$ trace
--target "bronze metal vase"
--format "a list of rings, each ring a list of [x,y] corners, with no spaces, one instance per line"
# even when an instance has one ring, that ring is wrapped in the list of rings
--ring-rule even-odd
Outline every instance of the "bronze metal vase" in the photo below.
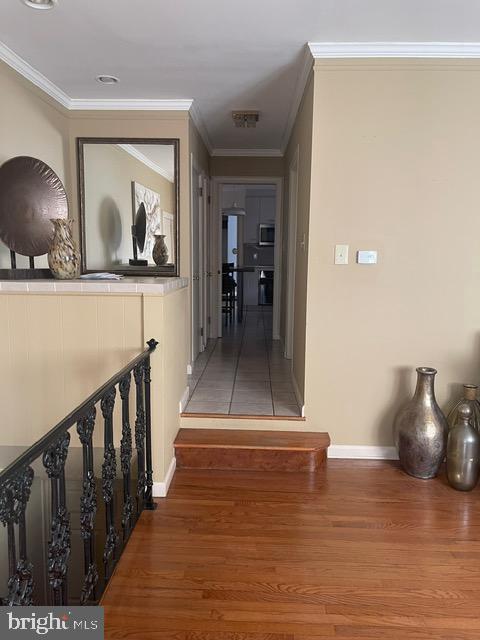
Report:
[[[453,488],[463,491],[469,491],[475,488],[478,481],[480,466],[480,435],[472,423],[473,413],[471,405],[465,402],[458,407],[458,415],[456,424],[450,431],[448,436],[447,451],[447,477],[450,484]]]
[[[167,264],[169,255],[168,252],[168,248],[165,242],[165,235],[155,234],[155,238],[156,238],[152,253],[153,259],[157,266],[162,266]]]
[[[435,477],[445,457],[448,428],[447,420],[436,402],[434,390],[434,379],[437,372],[434,368],[421,367],[416,369],[417,373],[417,384],[414,396],[407,406],[400,411],[395,420],[394,429],[395,442],[398,452],[401,466],[408,474],[421,479],[427,479]]]

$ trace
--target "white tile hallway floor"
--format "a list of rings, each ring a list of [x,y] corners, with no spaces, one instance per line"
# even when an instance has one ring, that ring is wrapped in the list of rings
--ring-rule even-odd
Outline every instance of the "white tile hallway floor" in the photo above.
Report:
[[[189,378],[189,383],[191,396],[184,413],[201,413],[243,415],[300,416],[300,409],[298,405],[291,380],[291,361],[284,358],[278,341],[272,341],[272,313],[270,308],[251,307],[245,312],[243,324],[234,324],[224,327],[223,338],[211,341],[204,352],[197,358],[193,373]]]

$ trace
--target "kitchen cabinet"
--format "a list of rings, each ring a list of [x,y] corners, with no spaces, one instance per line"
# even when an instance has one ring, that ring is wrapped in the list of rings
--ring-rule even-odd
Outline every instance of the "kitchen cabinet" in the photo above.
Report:
[[[258,230],[259,224],[275,224],[275,196],[252,196],[246,196],[245,203],[245,207],[246,213],[244,227],[244,243],[258,243]]]

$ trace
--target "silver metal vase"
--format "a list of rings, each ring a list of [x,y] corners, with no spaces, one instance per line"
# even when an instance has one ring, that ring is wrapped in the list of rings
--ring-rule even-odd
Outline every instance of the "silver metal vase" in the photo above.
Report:
[[[473,411],[472,406],[466,402],[458,406],[457,410],[458,414],[456,425],[450,430],[448,437],[447,450],[447,477],[450,484],[453,488],[463,491],[469,491],[475,488],[478,481],[480,466],[480,435],[473,425],[472,421],[473,415]]]
[[[478,386],[473,384],[463,384],[463,393],[462,398],[457,401],[447,416],[447,421],[451,430],[457,423],[458,417],[458,408],[465,404],[468,404],[472,410],[471,422],[474,427],[480,434],[480,404],[477,399],[478,391]]]
[[[414,396],[407,406],[400,411],[396,418],[394,426],[394,436],[401,466],[408,474],[421,479],[427,479],[435,477],[445,457],[448,428],[447,421],[436,401],[434,390],[434,379],[437,372],[434,368],[420,367],[417,370],[417,384]]]

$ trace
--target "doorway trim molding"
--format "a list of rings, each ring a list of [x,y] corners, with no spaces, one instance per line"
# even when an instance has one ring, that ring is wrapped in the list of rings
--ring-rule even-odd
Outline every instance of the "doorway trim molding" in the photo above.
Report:
[[[206,174],[199,164],[194,154],[190,153],[190,219],[189,223],[190,231],[190,331],[190,374],[193,369],[193,365],[198,354],[194,354],[194,333],[198,328],[194,327],[194,315],[193,311],[194,301],[194,280],[193,247],[195,239],[193,233],[194,199],[195,195],[194,188],[200,189],[204,185],[204,181]],[[204,267],[205,261],[204,248],[202,244],[203,227],[207,224],[205,204],[204,198],[207,197],[203,193],[199,197],[199,219],[198,223],[199,229],[199,272],[198,276],[199,280],[198,292],[199,298],[199,321],[203,324],[203,307],[207,302],[201,298],[204,292],[203,281],[206,275]],[[199,182],[197,186],[193,184],[193,178],[194,170],[197,174]],[[200,352],[204,351],[204,345],[200,342]]]
[[[276,340],[280,339],[280,319],[282,288],[282,249],[283,235],[282,222],[284,178],[280,176],[273,177],[227,176],[213,176],[212,181],[212,232],[213,236],[212,241],[212,257],[216,260],[213,264],[217,277],[213,279],[212,304],[216,304],[216,308],[212,310],[211,318],[216,320],[215,332],[217,337],[222,336],[221,307],[221,272],[222,268],[221,259],[221,223],[220,200],[219,194],[221,186],[226,184],[247,185],[276,185],[275,236],[274,261],[274,290],[273,313],[273,326],[272,337]]]
[[[299,145],[297,145],[291,162],[288,169],[288,209],[286,218],[287,224],[287,254],[286,277],[285,281],[287,288],[285,298],[286,301],[285,316],[284,356],[288,359],[293,359],[294,343],[294,319],[295,289],[295,275],[297,236],[298,187],[299,161]],[[295,171],[295,182],[294,189],[292,189],[293,180],[292,175]]]

